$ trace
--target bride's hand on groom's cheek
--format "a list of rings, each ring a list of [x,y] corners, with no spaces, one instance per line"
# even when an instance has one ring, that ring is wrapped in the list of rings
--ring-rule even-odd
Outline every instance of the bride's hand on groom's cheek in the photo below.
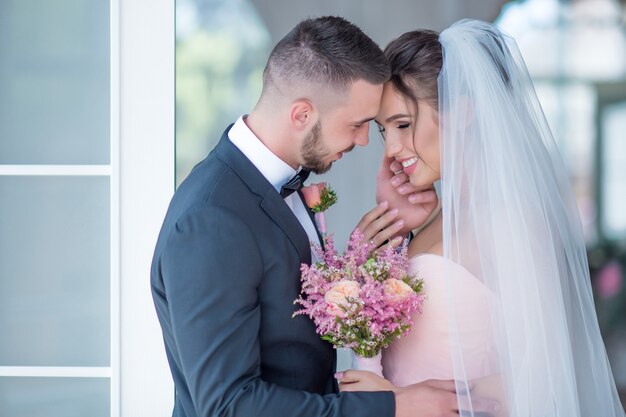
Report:
[[[438,203],[436,192],[432,186],[426,188],[420,189],[409,182],[409,178],[402,170],[402,165],[398,162],[391,158],[384,157],[378,172],[377,179],[376,198],[377,202],[387,201],[391,209],[398,209],[398,218],[404,220],[404,225],[397,235],[404,237],[408,232],[421,226],[426,222],[437,207]]]
[[[397,389],[391,382],[371,372],[354,370],[346,370],[348,371],[338,372],[335,375],[339,383],[339,388],[341,392],[358,391],[393,391]]]

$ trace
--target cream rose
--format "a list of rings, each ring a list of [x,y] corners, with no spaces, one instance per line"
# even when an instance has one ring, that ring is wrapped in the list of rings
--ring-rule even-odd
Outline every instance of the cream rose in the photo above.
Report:
[[[414,292],[411,287],[401,280],[391,278],[385,281],[384,286],[384,292],[386,296],[397,299],[403,299],[408,297]]]
[[[354,281],[341,281],[334,284],[332,288],[325,294],[325,300],[328,305],[328,313],[340,317],[345,317],[345,314],[341,307],[347,307],[348,303],[347,298],[358,298],[359,296],[360,287],[358,283]]]

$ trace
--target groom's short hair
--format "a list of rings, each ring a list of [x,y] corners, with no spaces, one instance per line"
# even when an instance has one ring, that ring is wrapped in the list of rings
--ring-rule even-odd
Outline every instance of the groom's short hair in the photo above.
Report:
[[[270,55],[263,76],[263,88],[264,92],[273,86],[277,87],[283,82],[294,84],[303,82],[330,89],[342,91],[347,90],[353,81],[364,80],[374,85],[386,83],[390,76],[390,68],[380,47],[355,25],[340,17],[327,16],[302,21],[277,43]]]

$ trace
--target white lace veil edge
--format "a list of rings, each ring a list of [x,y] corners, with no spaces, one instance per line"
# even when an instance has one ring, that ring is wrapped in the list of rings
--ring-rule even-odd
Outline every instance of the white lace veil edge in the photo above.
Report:
[[[440,34],[444,63],[438,80],[442,178],[441,187],[444,257],[468,270],[481,284],[476,293],[459,290],[451,265],[445,274],[449,309],[450,339],[454,373],[459,393],[475,387],[468,396],[459,394],[459,402],[467,410],[462,415],[483,416],[474,410],[480,396],[498,398],[503,406],[496,416],[624,417],[599,330],[593,301],[581,224],[567,175],[537,98],[527,70],[514,41],[489,23],[462,19]],[[485,306],[476,316],[467,317],[467,308]],[[477,332],[483,336],[476,342]]]

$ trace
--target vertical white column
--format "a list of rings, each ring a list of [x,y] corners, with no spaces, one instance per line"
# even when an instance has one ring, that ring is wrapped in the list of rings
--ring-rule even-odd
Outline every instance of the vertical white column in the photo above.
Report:
[[[110,223],[111,227],[110,238],[110,260],[111,264],[110,269],[111,278],[110,291],[110,309],[111,313],[110,322],[110,366],[111,370],[110,389],[110,405],[111,417],[120,417],[120,397],[121,393],[120,380],[120,248],[120,19],[119,0],[110,0],[110,151]]]
[[[120,2],[120,95],[121,101],[120,124],[120,152],[121,186],[120,190],[121,250],[120,254],[121,326],[121,417],[170,416],[172,411],[174,388],[164,352],[163,342],[151,296],[149,277],[151,259],[159,230],[175,185],[174,122],[175,98],[175,2],[168,0],[135,0]]]

